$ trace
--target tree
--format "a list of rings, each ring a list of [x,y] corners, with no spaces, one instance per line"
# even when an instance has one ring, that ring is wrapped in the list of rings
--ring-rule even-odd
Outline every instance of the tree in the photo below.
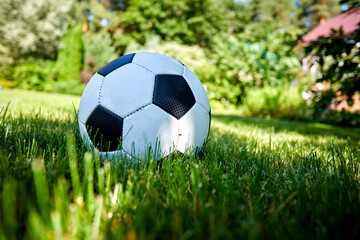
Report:
[[[213,0],[183,0],[179,1],[165,0],[147,0],[139,1],[133,0],[123,1],[126,10],[117,11],[118,17],[112,28],[115,43],[120,51],[124,51],[127,45],[133,40],[143,45],[148,38],[155,35],[166,41],[175,41],[181,44],[193,45],[196,44],[207,49],[211,44],[213,37],[220,32],[235,32],[241,22],[236,17],[239,11],[239,6],[244,4],[235,2],[232,0],[219,1]]]
[[[84,49],[82,37],[82,32],[81,25],[78,25],[72,29],[62,38],[61,45],[61,49],[59,50],[56,62],[56,66],[58,75],[58,80],[62,81],[67,80],[77,80],[82,69],[84,61]]]
[[[295,5],[293,1],[283,0],[270,1],[264,0],[250,0],[249,3],[249,12],[251,16],[252,21],[258,22],[267,21],[272,21],[275,26],[280,27],[284,27],[288,26],[292,24],[296,18],[295,14],[296,10]]]
[[[335,16],[341,12],[341,7],[339,1],[340,0],[301,0],[302,1],[299,1],[298,16],[299,20],[300,18],[300,23],[303,24],[307,21],[307,26],[312,28],[332,17]]]
[[[72,9],[72,0],[3,0],[1,4],[0,13],[0,66],[18,63],[22,58],[30,56],[34,58],[39,58],[56,59],[58,44],[62,36],[66,32],[70,13]]]

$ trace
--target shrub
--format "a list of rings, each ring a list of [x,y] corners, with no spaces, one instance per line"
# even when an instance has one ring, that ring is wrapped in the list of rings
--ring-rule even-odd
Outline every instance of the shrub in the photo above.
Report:
[[[340,111],[333,110],[329,111],[321,117],[318,118],[319,121],[326,123],[334,124],[338,125],[351,126],[360,126],[360,115],[358,112],[354,112],[354,113],[343,110],[341,111]]]
[[[24,89],[41,91],[52,92],[65,93],[72,94],[81,95],[83,90],[85,86],[81,81],[77,80],[68,80],[58,81],[56,80],[57,72],[55,68],[56,63],[52,61],[36,61],[30,60],[22,64],[18,65],[13,68],[13,73],[12,78],[16,87]]]
[[[300,93],[298,89],[291,87],[264,87],[262,88],[255,88],[248,90],[247,95],[244,99],[246,110],[249,115],[281,118],[290,119],[303,119],[304,117],[305,102]]]
[[[292,45],[295,38],[288,32],[275,29],[273,31],[269,31],[264,39],[251,39],[251,33],[245,32],[237,35],[225,36],[221,36],[214,38],[215,46],[213,56],[216,65],[219,70],[219,75],[216,84],[224,89],[229,88],[236,90],[236,94],[231,93],[227,98],[232,104],[240,105],[243,99],[251,89],[267,86],[279,87],[285,84],[289,84],[293,81],[299,81],[299,74],[302,72],[301,65],[292,49]]]
[[[13,81],[8,80],[3,78],[0,78],[0,89],[5,88],[14,88],[15,86],[15,82]]]
[[[51,82],[53,81],[55,74],[54,69],[55,63],[52,61],[36,61],[30,60],[26,62],[18,65],[13,68],[12,78],[15,82],[15,86],[20,88],[27,89],[42,91],[49,91],[51,88]]]

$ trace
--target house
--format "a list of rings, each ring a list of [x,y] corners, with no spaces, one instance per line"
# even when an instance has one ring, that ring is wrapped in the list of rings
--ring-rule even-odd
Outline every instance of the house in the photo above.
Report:
[[[322,36],[327,37],[331,35],[333,29],[338,30],[342,27],[343,31],[345,35],[351,35],[355,30],[359,28],[360,18],[360,7],[352,9],[334,17],[328,20],[314,28],[302,37],[303,44],[308,45],[312,41],[316,40]]]

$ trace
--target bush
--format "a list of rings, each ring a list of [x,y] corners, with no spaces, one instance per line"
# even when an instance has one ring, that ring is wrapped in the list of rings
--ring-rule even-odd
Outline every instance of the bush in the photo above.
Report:
[[[214,38],[215,45],[213,57],[216,65],[219,71],[218,80],[217,78],[215,84],[225,90],[221,92],[215,92],[219,97],[228,99],[232,104],[240,105],[248,92],[254,88],[261,88],[266,86],[279,87],[294,81],[299,81],[299,74],[302,72],[301,65],[294,53],[292,47],[295,37],[288,32],[277,29],[273,31],[269,31],[265,38],[255,40],[250,38],[252,34],[248,32],[229,36],[227,35]],[[230,88],[229,92],[225,91]],[[232,92],[235,89],[236,93]]]
[[[85,85],[81,81],[77,80],[70,80],[58,81],[56,80],[57,72],[55,68],[56,63],[52,61],[36,61],[30,60],[22,64],[18,65],[13,68],[13,73],[12,78],[14,81],[14,86],[20,88],[24,89],[41,91],[50,92],[65,93],[72,94],[81,95],[84,89]]]
[[[0,78],[0,89],[5,88],[14,88],[15,86],[15,82],[13,81],[8,80],[3,78]]]
[[[257,116],[262,116],[279,118],[292,119],[303,119],[305,114],[304,112],[305,106],[305,102],[300,93],[299,90],[292,87],[265,87],[263,88],[255,88],[248,90],[247,95],[244,99],[244,104],[246,108],[246,112],[250,115]]]
[[[338,125],[351,126],[360,126],[360,114],[357,112],[353,113],[346,111],[341,111],[331,110],[333,111],[329,111],[326,115],[326,117],[319,119],[322,122],[334,124]]]
[[[49,91],[51,88],[51,83],[54,79],[55,74],[56,74],[54,70],[55,64],[53,61],[36,61],[30,60],[26,62],[18,65],[13,68],[12,78],[15,82],[15,86],[20,88],[27,89],[42,91]]]
[[[75,80],[79,78],[80,72],[83,66],[83,60],[84,52],[82,36],[82,29],[80,24],[64,35],[62,41],[62,47],[58,53],[56,63],[56,67],[58,74],[57,79],[61,81],[68,80]]]

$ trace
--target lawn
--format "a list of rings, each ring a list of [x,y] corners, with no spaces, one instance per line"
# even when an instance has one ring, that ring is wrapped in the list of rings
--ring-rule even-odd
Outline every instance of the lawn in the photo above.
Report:
[[[210,135],[203,154],[196,157],[173,155],[159,163],[153,161],[137,164],[125,160],[113,161],[102,161],[92,154],[87,152],[80,138],[76,117],[79,97],[15,90],[0,90],[0,239],[67,239],[71,238],[90,239],[112,238],[117,239],[220,239],[360,239],[360,129],[337,127],[325,124],[296,122],[240,116],[234,111],[225,113],[219,109],[213,109]]]

